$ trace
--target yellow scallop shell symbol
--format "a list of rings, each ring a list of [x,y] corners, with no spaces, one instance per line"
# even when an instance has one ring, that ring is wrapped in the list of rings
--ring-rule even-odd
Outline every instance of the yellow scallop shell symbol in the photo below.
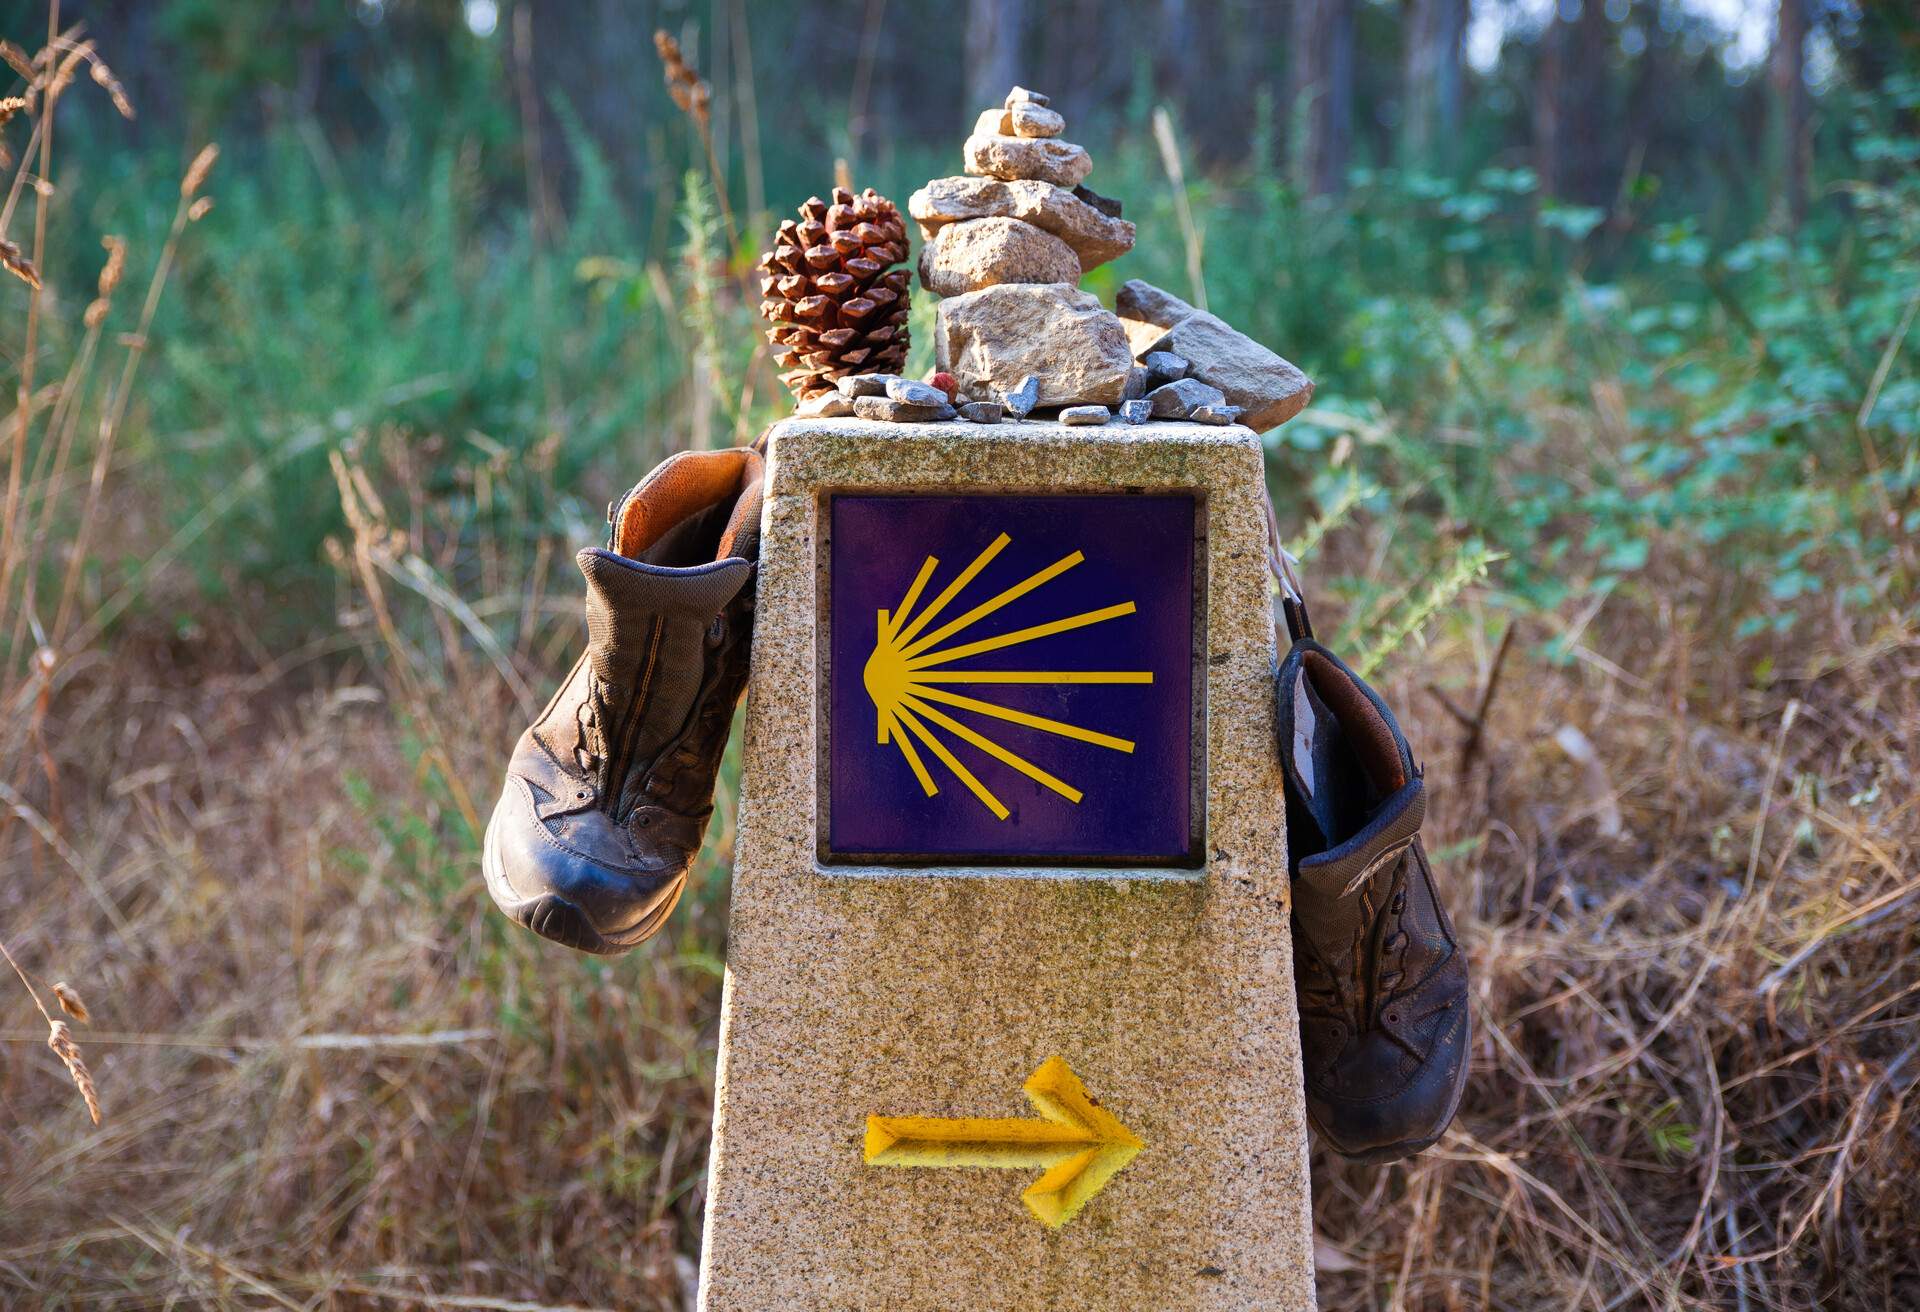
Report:
[[[1151,684],[1151,671],[966,670],[953,668],[951,662],[1134,614],[1136,603],[1128,601],[1017,630],[942,647],[944,642],[1083,562],[1085,556],[1077,550],[928,632],[928,628],[1011,541],[1002,532],[921,609],[914,610],[939,567],[938,559],[928,555],[898,607],[878,610],[876,644],[863,672],[864,686],[876,709],[877,743],[894,743],[928,797],[939,791],[914,742],[915,738],[997,818],[1007,820],[1010,810],[955,755],[944,738],[957,738],[1023,774],[1076,804],[1084,793],[942,711],[936,703],[1112,750],[1132,753],[1135,742],[946,690],[947,684]]]

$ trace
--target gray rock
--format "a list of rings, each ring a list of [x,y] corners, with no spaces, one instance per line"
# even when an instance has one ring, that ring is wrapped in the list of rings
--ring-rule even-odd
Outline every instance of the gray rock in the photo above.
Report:
[[[957,412],[943,397],[939,405],[923,405],[899,401],[883,396],[863,396],[853,400],[854,414],[860,418],[902,423],[935,422],[953,419]]]
[[[1017,104],[1024,102],[1043,107],[1050,106],[1050,97],[1015,84],[1008,94],[1004,103],[1009,111]]]
[[[1197,308],[1171,293],[1139,279],[1132,279],[1123,284],[1116,296],[1115,304],[1116,312],[1123,318],[1138,320],[1163,327],[1168,327],[1198,312]]]
[[[1133,364],[1120,323],[1093,295],[1063,284],[1005,284],[941,300],[935,309],[935,368],[952,373],[968,399],[992,399],[1014,391],[1029,374],[1038,378],[1038,405],[1117,404],[1123,400],[1127,378]]]
[[[1187,418],[1197,422],[1216,425],[1227,425],[1237,422],[1243,412],[1242,406],[1224,405],[1203,405],[1194,407]]]
[[[1144,424],[1151,418],[1152,408],[1151,402],[1145,399],[1127,400],[1120,406],[1120,416],[1126,423],[1135,425]]]
[[[1024,419],[1032,410],[1038,401],[1040,390],[1038,376],[1028,375],[1013,389],[1003,394],[1001,401],[1006,411],[1015,419]]]
[[[887,383],[898,378],[897,375],[882,373],[845,376],[837,380],[837,386],[842,396],[852,399],[864,396],[881,396],[886,394]]]
[[[1059,419],[1062,424],[1070,426],[1093,426],[1106,424],[1112,415],[1107,406],[1100,405],[1081,405],[1066,407],[1060,411]]]
[[[1065,119],[1057,112],[1030,102],[1016,102],[1008,107],[1007,116],[1011,121],[1015,136],[1032,139],[1056,138],[1065,128]]]
[[[1311,400],[1314,384],[1296,366],[1211,314],[1196,309],[1179,298],[1137,279],[1124,284],[1116,299],[1129,343],[1137,355],[1166,350],[1189,360],[1189,377],[1219,389],[1226,401],[1243,409],[1242,423],[1260,433],[1278,426],[1298,414]]]
[[[922,248],[918,272],[923,287],[939,296],[955,296],[1002,283],[1077,283],[1082,271],[1077,257],[1067,243],[1034,225],[1006,217],[987,217],[946,225]]]
[[[824,418],[849,416],[854,413],[852,400],[838,389],[819,394],[809,400],[798,405],[795,413],[800,416]]]
[[[885,395],[894,401],[923,406],[936,406],[948,404],[949,399],[944,392],[928,383],[902,377],[890,379],[885,386]]]
[[[1126,253],[1135,243],[1135,225],[1103,213],[1073,192],[1046,182],[956,176],[932,180],[910,197],[907,209],[930,241],[948,224],[986,217],[1007,217],[1027,222],[1063,240],[1073,250],[1084,272]]]
[[[1092,169],[1091,157],[1082,146],[1055,138],[1030,138],[975,133],[963,142],[964,170],[969,175],[994,177],[1003,180],[1037,180],[1069,188],[1079,184]]]
[[[995,424],[1001,421],[1004,411],[1003,405],[996,401],[967,402],[958,407],[961,417],[971,422],[983,424]]]
[[[1103,196],[1082,185],[1076,185],[1073,189],[1073,195],[1109,218],[1118,219],[1122,218],[1123,208],[1121,201]]]
[[[1191,364],[1185,359],[1169,351],[1153,351],[1146,354],[1142,362],[1149,372],[1151,386],[1156,386],[1187,376]]]
[[[1220,390],[1196,379],[1186,378],[1162,385],[1147,395],[1154,418],[1187,418],[1196,407],[1223,405],[1226,398]]]
[[[1144,366],[1136,365],[1129,373],[1124,394],[1124,400],[1134,400],[1142,398],[1147,394],[1150,385],[1149,370]]]

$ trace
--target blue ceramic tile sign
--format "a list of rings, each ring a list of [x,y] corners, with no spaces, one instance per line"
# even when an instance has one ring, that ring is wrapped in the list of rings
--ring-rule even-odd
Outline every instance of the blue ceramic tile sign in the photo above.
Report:
[[[1194,865],[1199,857],[1195,747],[1195,499],[1185,495],[844,495],[829,500],[826,860],[946,864]]]

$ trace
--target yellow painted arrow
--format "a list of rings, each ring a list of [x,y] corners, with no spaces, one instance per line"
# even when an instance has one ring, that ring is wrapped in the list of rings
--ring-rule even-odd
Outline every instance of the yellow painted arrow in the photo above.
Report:
[[[1032,1214],[1052,1228],[1066,1224],[1143,1148],[1143,1142],[1095,1102],[1061,1056],[1045,1061],[1024,1084],[1025,1093],[1043,1119],[868,1117],[864,1157],[869,1166],[1045,1168],[1044,1173],[1021,1194]]]

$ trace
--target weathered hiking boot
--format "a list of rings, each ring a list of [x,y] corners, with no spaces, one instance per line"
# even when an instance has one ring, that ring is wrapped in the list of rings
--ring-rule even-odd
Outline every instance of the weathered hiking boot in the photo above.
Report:
[[[1437,1140],[1455,1115],[1465,1086],[1470,1048],[1466,966],[1418,836],[1425,810],[1424,781],[1393,714],[1370,687],[1313,638],[1298,608],[1295,641],[1278,675],[1279,729],[1284,769],[1292,898],[1292,935],[1309,1119],[1320,1136],[1342,1156],[1383,1163],[1416,1153]]]
[[[507,767],[505,786],[486,835],[482,865],[493,900],[515,921],[554,941],[589,953],[612,954],[631,948],[658,930],[677,902],[711,814],[712,793],[735,707],[747,680],[761,496],[762,458],[749,449],[679,453],[661,464],[610,511],[609,550],[586,549],[577,558],[587,584],[588,649],[539,719],[521,736]]]

